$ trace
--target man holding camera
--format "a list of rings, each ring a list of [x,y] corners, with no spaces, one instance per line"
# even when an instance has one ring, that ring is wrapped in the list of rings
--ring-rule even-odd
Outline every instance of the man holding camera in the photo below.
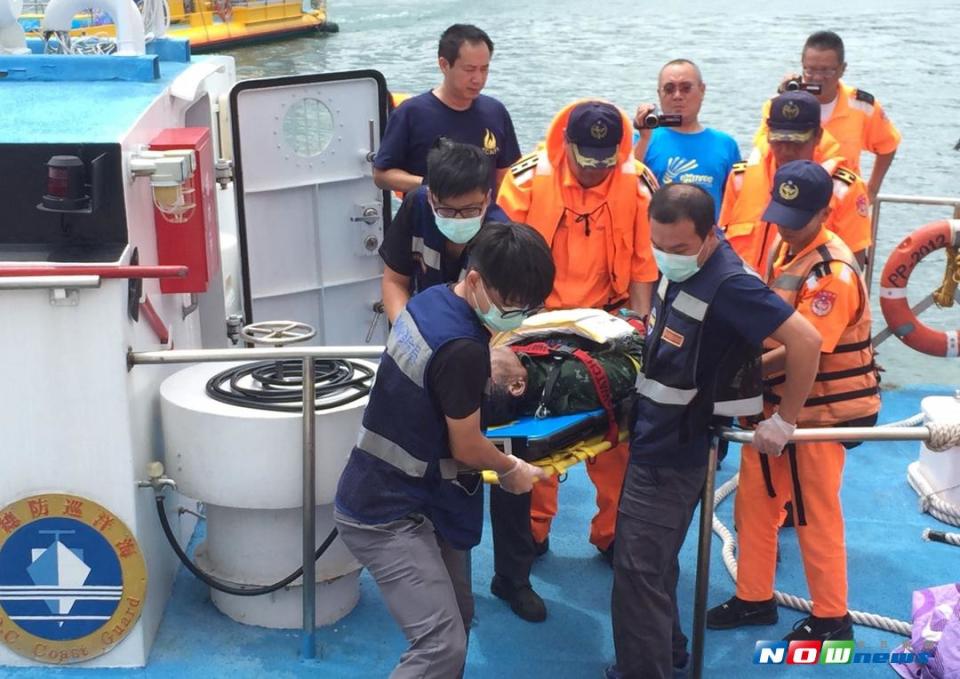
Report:
[[[811,160],[820,164],[832,178],[834,188],[830,205],[831,210],[824,223],[826,229],[835,233],[855,253],[857,261],[862,265],[872,241],[867,187],[836,152],[836,144],[832,144],[833,152],[824,149],[822,141],[826,135],[821,126],[820,103],[807,91],[788,91],[772,100],[767,121],[769,148],[761,153],[756,149],[748,161],[735,164],[726,184],[723,203],[718,221],[732,247],[748,265],[758,272],[764,272],[776,232],[776,227],[763,217],[773,184],[773,177],[779,167],[794,160]]]
[[[688,59],[676,59],[662,66],[658,79],[658,91],[660,106],[664,114],[657,117],[653,104],[640,104],[633,124],[638,131],[638,137],[634,150],[635,157],[649,167],[661,184],[679,183],[696,184],[710,193],[718,210],[721,204],[724,183],[734,164],[740,160],[740,151],[734,139],[728,134],[702,125],[698,118],[706,87],[698,67]]]
[[[830,31],[819,31],[810,35],[805,43],[801,58],[802,74],[792,74],[786,77],[780,87],[779,92],[784,92],[789,85],[809,83],[819,87],[819,92],[814,92],[821,105],[821,125],[840,143],[840,154],[853,172],[860,174],[860,157],[863,150],[871,151],[876,157],[867,187],[869,200],[874,202],[901,140],[901,134],[887,117],[881,105],[872,94],[845,84],[840,80],[846,69],[844,44],[839,35]],[[764,121],[755,136],[754,143],[762,148],[767,129]],[[770,104],[768,100],[763,110],[763,121],[769,116]]]
[[[548,309],[593,308],[612,310],[626,306],[642,315],[649,313],[653,284],[659,274],[651,252],[647,207],[658,182],[644,166],[631,158],[632,138],[628,116],[611,103],[587,99],[570,104],[554,117],[542,148],[515,162],[501,185],[497,202],[510,219],[533,226],[550,244],[557,271],[553,290],[545,302]],[[516,499],[505,493],[491,493],[491,511],[500,516],[518,516],[511,533],[501,520],[494,524],[495,575],[491,588],[494,594],[510,602],[512,610],[527,621],[540,621],[546,618],[546,608],[529,584],[530,569],[537,554],[546,551],[551,520],[557,511],[557,482],[553,477],[537,484],[532,494]],[[597,457],[586,469],[597,490],[598,512],[591,523],[590,540],[607,559],[612,559],[617,506],[628,458],[627,445],[621,445]]]

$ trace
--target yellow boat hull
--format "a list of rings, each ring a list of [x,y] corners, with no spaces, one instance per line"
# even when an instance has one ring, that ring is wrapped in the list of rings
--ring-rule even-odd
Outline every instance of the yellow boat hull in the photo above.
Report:
[[[268,1],[232,5],[228,0],[210,0],[193,3],[203,7],[197,11],[185,11],[183,0],[172,0],[170,4],[171,24],[166,36],[189,40],[192,51],[197,53],[264,41],[281,39],[314,32],[336,32],[337,25],[327,21],[325,10],[312,10],[304,12],[300,2]],[[75,16],[71,37],[98,36],[115,36],[115,26],[111,23],[96,24],[94,18],[87,13]],[[38,26],[42,17],[25,15],[20,17],[25,26]]]

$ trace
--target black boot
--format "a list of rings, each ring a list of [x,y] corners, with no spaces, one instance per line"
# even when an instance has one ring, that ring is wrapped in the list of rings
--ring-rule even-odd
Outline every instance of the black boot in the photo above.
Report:
[[[747,602],[735,596],[726,602],[709,610],[707,614],[706,627],[712,629],[728,629],[750,625],[769,625],[776,624],[778,620],[778,608],[774,599],[758,602]]]
[[[809,640],[818,640],[822,641],[833,640],[854,640],[852,616],[848,613],[841,617],[825,618],[811,615],[796,622],[791,633],[784,637],[786,641]]]
[[[540,596],[534,591],[529,583],[522,585],[517,585],[496,574],[491,581],[491,592],[496,596],[508,602],[512,611],[522,619],[529,622],[541,622],[546,619],[547,613],[545,604]]]
[[[534,541],[534,548],[536,557],[539,558],[546,554],[549,550],[549,536],[541,542]]]

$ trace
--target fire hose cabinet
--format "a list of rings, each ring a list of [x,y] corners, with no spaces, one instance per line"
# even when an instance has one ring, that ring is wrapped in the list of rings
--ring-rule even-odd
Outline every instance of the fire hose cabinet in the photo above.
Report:
[[[184,165],[189,168],[183,175],[152,178],[158,259],[158,265],[185,265],[190,269],[186,278],[161,278],[160,285],[162,293],[201,293],[206,291],[210,280],[220,270],[220,259],[213,159],[210,131],[206,126],[164,129],[150,142],[150,150],[170,155],[182,154],[190,160]]]

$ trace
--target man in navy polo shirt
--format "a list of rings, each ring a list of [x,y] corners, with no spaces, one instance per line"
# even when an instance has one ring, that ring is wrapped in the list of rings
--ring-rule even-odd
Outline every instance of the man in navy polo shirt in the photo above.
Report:
[[[480,94],[486,83],[490,62],[494,47],[490,38],[484,31],[472,25],[454,24],[444,31],[439,41],[438,62],[444,80],[438,87],[403,102],[391,115],[379,150],[374,161],[374,181],[379,188],[407,193],[417,188],[423,183],[427,170],[427,154],[437,138],[443,136],[455,141],[479,146],[492,161],[489,178],[490,188],[495,190],[506,171],[521,155],[512,121],[505,107],[497,99]]]
[[[649,209],[653,253],[662,274],[648,322],[642,373],[637,380],[638,399],[634,409],[630,443],[630,461],[619,504],[611,613],[617,664],[607,669],[607,679],[669,679],[688,675],[687,639],[680,626],[676,595],[679,572],[679,553],[704,486],[713,417],[739,414],[731,409],[737,404],[722,397],[728,385],[720,383],[736,369],[768,336],[786,347],[786,379],[779,409],[757,425],[753,443],[762,454],[778,455],[792,434],[797,416],[815,378],[822,338],[812,324],[763,284],[733,251],[714,224],[714,203],[707,191],[695,185],[669,184],[654,194]]]

